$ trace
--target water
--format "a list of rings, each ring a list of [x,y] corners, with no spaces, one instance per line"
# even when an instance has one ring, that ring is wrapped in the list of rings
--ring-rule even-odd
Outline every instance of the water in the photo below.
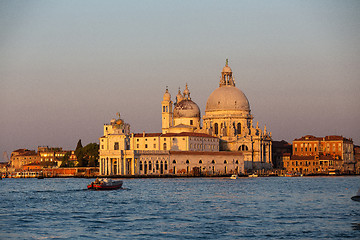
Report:
[[[106,191],[94,191],[84,190],[91,179],[5,179],[0,182],[0,239],[7,239],[266,239],[360,239],[360,203],[350,200],[351,196],[355,195],[360,186],[360,177],[304,177],[302,178],[245,178],[236,180],[213,178],[165,179],[124,179],[124,190]]]

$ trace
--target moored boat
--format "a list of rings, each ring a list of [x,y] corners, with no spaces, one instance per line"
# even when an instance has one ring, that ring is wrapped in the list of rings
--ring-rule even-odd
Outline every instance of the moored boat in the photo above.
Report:
[[[258,175],[256,174],[249,174],[248,177],[253,177],[251,178],[258,177]]]
[[[97,178],[96,180],[87,186],[88,189],[97,190],[113,190],[118,189],[122,187],[123,181],[119,180],[115,180],[109,179],[106,178],[102,179]]]
[[[360,189],[359,189],[356,195],[350,198],[354,201],[356,201],[360,202]]]
[[[233,174],[235,175],[231,175],[230,179],[237,179],[237,175]]]

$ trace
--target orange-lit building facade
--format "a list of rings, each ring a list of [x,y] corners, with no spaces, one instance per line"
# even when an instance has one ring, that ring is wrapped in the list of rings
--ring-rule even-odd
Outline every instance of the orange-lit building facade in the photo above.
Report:
[[[20,149],[13,151],[10,158],[10,169],[13,171],[17,171],[22,170],[22,166],[25,165],[29,164],[36,163],[40,162],[40,158],[38,154],[33,150],[23,149]]]
[[[317,137],[310,135],[306,135],[293,141],[293,155],[289,161],[284,162],[284,166],[288,172],[297,173],[308,174],[325,173],[329,174],[336,173],[341,173],[354,172],[355,170],[354,151],[353,140],[345,138],[341,136],[335,136]]]

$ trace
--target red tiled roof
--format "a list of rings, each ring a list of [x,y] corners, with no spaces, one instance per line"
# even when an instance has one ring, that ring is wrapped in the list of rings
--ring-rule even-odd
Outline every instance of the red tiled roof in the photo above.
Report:
[[[316,137],[311,135],[307,135],[300,138],[292,140],[295,141],[340,141],[347,141],[352,142],[352,140],[350,139],[344,138],[343,136],[333,135],[322,137]]]
[[[353,141],[342,136],[334,135],[330,135],[332,136],[327,136],[324,138],[326,142],[327,141],[340,141],[338,140],[343,141],[348,141],[352,142]]]
[[[162,133],[145,133],[145,137],[157,137],[162,135]],[[143,137],[144,135],[144,133],[134,133],[134,137]]]
[[[182,136],[199,137],[213,138],[217,138],[210,135],[202,133],[185,132],[181,132],[183,133],[171,133],[163,134],[162,137],[167,137]]]
[[[292,140],[294,141],[320,141],[324,138],[320,137],[316,137],[312,135],[307,135],[300,138]]]
[[[293,160],[314,160],[315,158],[315,156],[304,156],[292,155],[290,159]]]
[[[210,135],[202,133],[184,132],[180,133],[168,133],[164,134],[160,133],[145,133],[145,137],[180,137],[184,136],[195,137],[200,137],[213,138],[217,138]],[[144,135],[144,133],[136,133],[135,132],[134,137],[143,137]]]
[[[241,156],[244,154],[241,152],[237,152],[225,151],[213,152],[209,152],[191,151],[170,151],[170,155],[217,155],[215,156],[223,155],[227,155],[225,156],[232,155],[236,155]]]

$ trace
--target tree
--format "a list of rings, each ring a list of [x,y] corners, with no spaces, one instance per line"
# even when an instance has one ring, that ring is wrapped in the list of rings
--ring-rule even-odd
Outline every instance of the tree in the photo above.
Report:
[[[70,167],[72,166],[69,166],[73,164],[69,162],[69,158],[71,154],[71,152],[69,151],[62,157],[61,161],[62,159],[62,163],[60,167]]]
[[[78,164],[79,162],[78,166],[81,167],[86,166],[87,164],[85,159],[84,158],[83,146],[82,145],[81,140],[80,138],[77,144],[77,146],[75,150],[75,154],[77,158]]]
[[[94,167],[98,165],[99,151],[99,144],[95,143],[90,143],[83,148],[84,158],[87,162],[87,166],[92,167]]]

